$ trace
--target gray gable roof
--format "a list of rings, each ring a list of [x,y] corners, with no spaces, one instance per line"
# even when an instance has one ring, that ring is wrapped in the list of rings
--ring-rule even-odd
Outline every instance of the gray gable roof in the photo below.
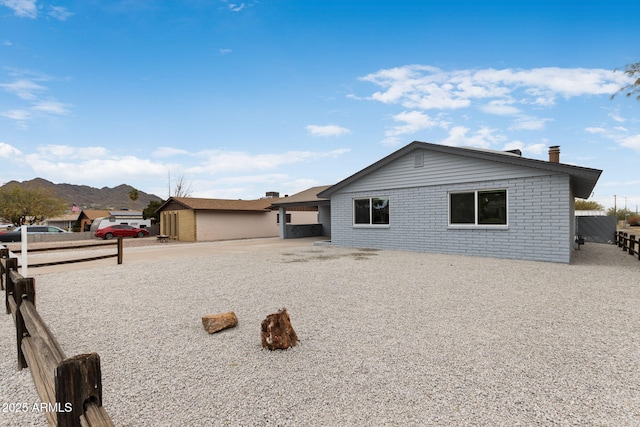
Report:
[[[415,150],[422,149],[448,154],[460,155],[473,158],[531,168],[546,170],[552,173],[563,173],[569,175],[575,197],[586,199],[590,196],[598,180],[602,170],[520,157],[512,152],[502,152],[490,150],[455,147],[415,141],[411,143],[323,191],[318,194],[318,198],[328,198],[337,191],[374,171]]]

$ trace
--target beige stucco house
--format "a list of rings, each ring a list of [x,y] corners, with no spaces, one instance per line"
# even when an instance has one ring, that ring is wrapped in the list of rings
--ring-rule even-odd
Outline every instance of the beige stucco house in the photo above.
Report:
[[[273,203],[286,198],[274,197],[269,197],[253,200],[236,200],[181,197],[171,197],[156,210],[160,223],[160,234],[165,235],[174,240],[194,242],[253,238],[279,237],[279,211],[273,207]],[[288,212],[285,217],[287,223],[295,224],[317,222],[317,210],[306,208]]]

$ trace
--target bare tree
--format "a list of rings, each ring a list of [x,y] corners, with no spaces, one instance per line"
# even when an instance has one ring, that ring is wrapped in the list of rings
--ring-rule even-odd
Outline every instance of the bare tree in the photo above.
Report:
[[[174,197],[190,197],[193,192],[191,188],[191,183],[187,183],[184,178],[183,176],[180,176],[177,181],[174,188]]]
[[[635,96],[640,102],[640,62],[638,62],[633,64],[629,64],[625,66],[624,74],[632,78],[636,78],[634,82],[627,85],[623,87],[617,92],[611,96],[611,100],[619,93],[625,93],[625,96],[628,97]]]

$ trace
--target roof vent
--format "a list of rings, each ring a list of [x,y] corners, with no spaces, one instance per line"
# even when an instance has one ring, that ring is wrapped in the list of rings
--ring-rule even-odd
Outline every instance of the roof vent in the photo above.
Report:
[[[520,149],[514,149],[512,150],[506,150],[507,153],[510,153],[515,154],[519,156],[522,156],[522,153]]]

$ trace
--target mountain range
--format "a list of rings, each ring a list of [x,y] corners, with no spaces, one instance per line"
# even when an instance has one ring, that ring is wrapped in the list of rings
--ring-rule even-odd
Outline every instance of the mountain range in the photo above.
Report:
[[[164,200],[155,195],[138,190],[139,196],[136,201],[132,201],[129,197],[129,193],[134,187],[124,184],[111,188],[110,187],[96,188],[84,185],[62,184],[56,184],[41,178],[34,179],[20,182],[16,181],[10,181],[0,187],[0,189],[10,186],[16,185],[22,187],[38,187],[51,190],[59,197],[67,202],[70,207],[74,204],[82,209],[132,210],[141,211],[147,207],[151,201],[161,202]]]

